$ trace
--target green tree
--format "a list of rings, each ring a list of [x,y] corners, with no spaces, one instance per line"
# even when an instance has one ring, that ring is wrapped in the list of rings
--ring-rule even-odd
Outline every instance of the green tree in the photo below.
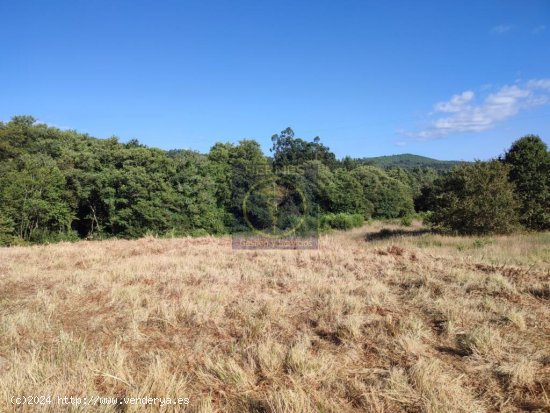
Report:
[[[33,240],[36,233],[55,233],[60,234],[69,232],[73,215],[66,198],[65,177],[51,158],[43,155],[32,156],[24,155],[17,161],[17,167],[10,171],[4,173],[1,180],[0,189],[0,200],[4,213],[14,224],[15,232],[22,240]]]
[[[510,166],[510,179],[515,186],[515,189],[521,204],[520,209],[520,221],[526,228],[537,230],[545,230],[550,229],[550,154],[546,145],[538,136],[528,135],[514,142],[504,157],[504,162]]]
[[[234,149],[234,145],[227,143],[216,143],[210,150],[207,156],[209,163],[212,177],[215,187],[215,193],[218,206],[227,212],[231,202],[231,190],[232,168],[231,163],[233,158],[232,153]]]
[[[216,196],[216,183],[213,177],[212,167],[207,157],[193,151],[181,151],[174,156],[175,168],[175,173],[168,178],[171,184],[175,188],[179,206],[176,220],[181,222],[181,226],[186,230],[195,233],[201,230],[211,233],[222,233],[226,231],[224,220],[224,210],[218,206]]]
[[[440,172],[432,168],[415,168],[410,171],[413,178],[413,184],[412,191],[413,189],[414,206],[416,211],[430,211],[432,208],[431,202],[432,196],[431,196],[433,189],[435,180],[440,176]]]
[[[414,211],[412,195],[410,188],[406,185],[391,177],[382,170],[373,166],[364,165],[354,169],[351,173],[361,185],[364,198],[372,204],[373,208],[373,216],[381,218],[395,218],[409,215]]]
[[[273,164],[275,168],[282,168],[289,165],[302,166],[308,161],[318,160],[330,168],[336,167],[336,158],[329,148],[322,144],[319,137],[315,137],[312,143],[299,138],[295,138],[294,132],[291,128],[287,128],[280,133],[272,136],[272,140],[273,146],[271,150],[273,154]]]
[[[209,153],[208,158],[211,162],[215,191],[219,206],[226,212],[225,221],[227,227],[237,231],[250,229],[244,215],[243,204],[246,197],[250,196],[255,187],[265,180],[273,178],[271,167],[267,159],[262,152],[259,144],[252,140],[242,140],[237,145],[229,144],[216,144]],[[261,191],[256,193],[250,204],[250,214],[249,219],[258,219],[258,226],[268,225],[264,222],[268,215],[262,205],[268,205],[267,200],[258,198],[263,196]]]
[[[335,191],[335,187],[334,174],[326,165],[319,161],[315,160],[305,162],[302,170],[304,179],[304,191],[307,196],[311,211],[316,211],[320,213],[329,212],[333,206],[333,199]]]
[[[331,196],[331,211],[339,213],[360,214],[366,218],[370,218],[374,208],[371,202],[364,196],[362,184],[353,174],[344,169],[338,169],[334,174],[334,184]]]
[[[437,180],[434,189],[434,210],[429,221],[436,227],[444,230],[448,230],[463,234],[474,234],[509,233],[518,227],[518,204],[514,192],[513,186],[508,179],[509,170],[507,166],[498,161],[478,162],[458,166]]]
[[[112,186],[115,190],[114,208],[110,215],[110,219],[113,233],[127,237],[134,237],[141,236],[149,232],[157,234],[162,234],[173,228],[179,205],[175,189],[171,186],[167,178],[175,173],[174,164],[165,155],[163,151],[146,148],[134,147],[123,150],[123,158],[122,167],[115,172]]]

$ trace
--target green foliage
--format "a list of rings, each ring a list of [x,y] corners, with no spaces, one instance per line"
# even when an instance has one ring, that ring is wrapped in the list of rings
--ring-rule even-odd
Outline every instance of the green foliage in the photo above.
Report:
[[[166,159],[160,151],[141,148],[133,148],[125,151],[121,160],[122,166],[112,176],[112,186],[115,190],[111,202],[114,207],[111,211],[109,225],[113,234],[124,237],[140,237],[147,233],[162,234],[175,224],[176,214],[180,206],[179,202],[183,198],[178,198],[176,190],[165,178],[175,172],[173,165],[168,164]]]
[[[401,225],[408,227],[412,225],[412,217],[409,215],[402,217],[401,221]]]
[[[13,222],[15,234],[20,238],[27,241],[32,241],[36,232],[64,233],[69,231],[73,215],[66,201],[65,186],[65,178],[53,160],[45,155],[24,155],[2,171],[2,178],[0,182],[0,204],[8,219]]]
[[[196,152],[190,151],[182,151],[174,157],[175,171],[169,180],[171,187],[175,188],[177,202],[174,222],[178,225],[195,234],[200,231],[212,234],[226,233],[224,210],[217,203],[216,192],[217,188],[213,173],[213,165],[209,162],[207,157]]]
[[[271,150],[273,153],[273,163],[276,168],[282,168],[286,166],[293,165],[303,166],[305,162],[309,161],[318,160],[332,169],[336,163],[336,158],[329,148],[320,143],[319,137],[314,138],[314,142],[308,142],[294,137],[294,133],[291,128],[287,128],[279,134],[272,135],[273,146]]]
[[[515,197],[512,184],[508,180],[508,168],[499,161],[479,162],[455,167],[452,171],[436,181],[434,192],[434,210],[429,220],[435,227],[463,234],[475,234],[508,233],[517,228],[518,220],[517,210],[518,204]]]
[[[361,214],[364,218],[369,219],[372,214],[374,208],[371,202],[364,196],[362,184],[353,174],[344,169],[338,169],[334,174],[334,184],[331,193],[331,211],[339,213],[346,213],[350,214],[357,213]]]
[[[4,246],[13,244],[14,239],[14,227],[15,225],[12,219],[8,217],[0,211],[0,246]]]
[[[249,229],[248,224],[243,213],[243,205],[246,198],[252,196],[249,218],[253,221],[255,226],[262,227],[268,225],[267,221],[272,215],[260,206],[268,207],[266,195],[259,191],[255,191],[262,182],[273,179],[270,165],[267,159],[263,154],[258,143],[251,140],[242,140],[238,145],[228,144],[215,144],[207,157],[211,163],[211,171],[214,183],[214,190],[219,208],[223,211],[225,225],[232,231],[241,231]]]
[[[307,236],[319,234],[319,232],[323,230],[321,226],[321,218],[315,214],[308,214],[301,219],[298,225],[294,224],[294,228],[296,228],[293,235],[303,236]]]
[[[303,187],[308,199],[310,210],[315,211],[327,212],[331,210],[335,188],[334,175],[332,171],[325,165],[319,161],[308,161],[303,166],[303,173],[302,175],[304,180]]]
[[[440,227],[468,233],[505,232],[515,227],[514,201],[510,185],[494,163],[463,165],[441,179],[439,171],[450,164],[410,155],[389,158],[336,160],[335,155],[316,138],[311,142],[296,138],[290,127],[273,137],[272,159],[265,156],[257,142],[245,139],[237,144],[217,142],[206,155],[187,150],[165,151],[147,147],[135,139],[123,144],[116,137],[98,139],[72,131],[64,131],[38,123],[31,116],[16,116],[9,122],[0,124],[0,245],[51,242],[83,238],[98,239],[113,237],[133,238],[145,235],[179,236],[250,231],[250,226],[275,233],[293,229],[297,234],[307,234],[326,228],[349,229],[362,224],[366,218],[401,219],[402,225],[410,225],[414,211],[431,211],[431,222]],[[538,137],[529,136],[516,142],[501,163],[509,166],[510,178],[521,202],[521,222],[531,229],[546,229],[549,224],[549,161],[547,148]],[[244,215],[245,199],[248,211]]]
[[[387,175],[384,171],[372,166],[361,166],[350,172],[362,186],[364,198],[373,206],[373,217],[380,218],[397,218],[412,214],[414,211],[412,192],[406,185]]]
[[[538,136],[529,135],[515,141],[504,157],[504,162],[510,166],[510,179],[513,183],[520,202],[520,222],[527,228],[537,230],[545,230],[550,229],[550,153],[546,145]]]
[[[81,237],[102,239],[111,236],[131,238],[149,234],[161,235],[168,233],[190,234],[199,231],[211,233],[222,233],[227,231],[225,224],[226,211],[219,206],[215,170],[206,156],[189,151],[181,151],[170,156],[164,151],[145,147],[136,140],[121,145],[116,137],[100,140],[71,131],[64,131],[35,123],[32,118],[18,117],[8,123],[0,125],[0,150],[3,161],[0,165],[0,199],[3,204],[3,215],[13,223],[13,234],[19,238],[33,242],[42,242],[75,239],[75,232]]]
[[[321,228],[329,228],[343,230],[347,230],[358,227],[362,226],[364,223],[364,218],[362,214],[337,213],[335,214],[326,214],[321,217]]]

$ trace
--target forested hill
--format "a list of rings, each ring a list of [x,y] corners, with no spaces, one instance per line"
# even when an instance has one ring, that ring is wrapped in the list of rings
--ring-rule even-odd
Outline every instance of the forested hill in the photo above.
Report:
[[[386,169],[387,168],[398,167],[410,170],[416,168],[431,168],[440,171],[445,171],[449,170],[454,166],[462,162],[459,161],[444,161],[422,156],[411,154],[401,154],[397,155],[362,158],[361,161],[365,163]]]

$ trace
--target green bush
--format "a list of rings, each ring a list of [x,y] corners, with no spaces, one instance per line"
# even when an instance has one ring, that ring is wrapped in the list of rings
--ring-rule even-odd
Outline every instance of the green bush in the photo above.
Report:
[[[358,227],[362,226],[364,222],[364,218],[362,214],[336,213],[338,214],[327,214],[322,217],[321,222],[321,226],[324,228],[329,228],[343,230],[347,230]]]
[[[479,162],[455,167],[452,171],[436,181],[434,192],[434,210],[429,219],[430,223],[437,228],[462,234],[479,235],[495,233],[508,233],[518,228],[518,203],[514,194],[513,186],[508,180],[508,167],[499,161]]]
[[[208,236],[209,234],[207,230],[200,228],[199,229],[195,229],[190,231],[189,235],[192,237],[199,237]]]
[[[291,228],[295,229],[293,235],[302,236],[309,236],[317,234],[321,228],[320,227],[320,222],[319,217],[312,215],[308,215],[304,217],[292,217],[292,224]]]
[[[409,215],[405,215],[401,220],[401,225],[404,226],[408,227],[412,225],[412,217]]]

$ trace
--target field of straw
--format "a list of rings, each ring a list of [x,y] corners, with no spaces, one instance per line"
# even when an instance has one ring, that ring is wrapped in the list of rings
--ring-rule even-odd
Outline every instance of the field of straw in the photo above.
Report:
[[[420,227],[386,229],[379,223],[353,231],[322,236],[319,251],[233,251],[230,238],[214,238],[115,240],[0,249],[0,412],[59,411],[128,412],[148,411],[294,413],[327,412],[485,412],[550,411],[550,233],[483,238],[447,237],[424,233]],[[122,398],[188,398],[188,403],[160,407],[160,399],[148,407]],[[43,405],[12,404],[15,396],[53,397]],[[72,397],[83,403],[60,405],[58,397]],[[97,398],[118,397],[116,405],[100,403]],[[96,406],[84,406],[84,399],[96,398]]]

